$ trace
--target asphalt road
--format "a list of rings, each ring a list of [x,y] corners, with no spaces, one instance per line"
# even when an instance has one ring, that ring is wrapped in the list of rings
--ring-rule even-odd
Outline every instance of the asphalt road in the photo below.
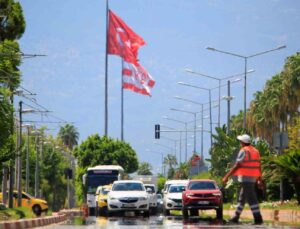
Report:
[[[170,229],[181,228],[187,228],[191,229],[198,228],[297,228],[284,226],[272,225],[272,223],[258,226],[254,226],[250,223],[234,224],[229,224],[224,221],[219,221],[214,218],[206,217],[207,218],[197,217],[192,217],[188,220],[183,220],[182,216],[175,216],[165,217],[161,215],[153,216],[149,218],[145,218],[141,216],[132,216],[128,216],[112,217],[108,218],[102,217],[88,217],[85,221],[81,218],[71,219],[65,223],[60,225],[53,225],[41,228],[48,229],[69,229],[84,228],[88,229],[109,228],[135,228],[139,229],[148,228],[166,228]]]

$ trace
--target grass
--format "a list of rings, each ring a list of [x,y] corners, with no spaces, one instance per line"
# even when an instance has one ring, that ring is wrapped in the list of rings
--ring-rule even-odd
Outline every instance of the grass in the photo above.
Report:
[[[33,212],[29,209],[25,207],[18,207],[10,209],[9,208],[1,210],[0,211],[0,221],[13,220],[23,219],[28,218],[34,218],[35,216]]]
[[[16,207],[9,209],[11,208],[1,209],[0,212],[0,221],[15,220],[32,218],[36,218],[36,216],[32,211],[32,210],[26,207]],[[42,215],[50,216],[52,215],[52,211],[48,211],[47,213],[42,213]]]

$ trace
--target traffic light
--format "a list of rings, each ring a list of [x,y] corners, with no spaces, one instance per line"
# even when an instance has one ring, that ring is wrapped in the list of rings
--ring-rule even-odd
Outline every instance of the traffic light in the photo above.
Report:
[[[155,126],[155,139],[160,139],[160,126],[161,125],[157,124]]]

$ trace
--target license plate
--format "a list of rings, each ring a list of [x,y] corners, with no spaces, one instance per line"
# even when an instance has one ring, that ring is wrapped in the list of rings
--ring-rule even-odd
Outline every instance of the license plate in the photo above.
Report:
[[[123,204],[122,207],[129,207],[127,208],[135,207],[135,205],[133,204]]]
[[[209,201],[198,201],[198,204],[209,204]]]

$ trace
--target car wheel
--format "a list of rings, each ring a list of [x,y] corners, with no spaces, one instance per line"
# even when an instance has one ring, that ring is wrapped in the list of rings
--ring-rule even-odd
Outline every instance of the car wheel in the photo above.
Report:
[[[164,216],[169,216],[170,214],[170,210],[169,210],[165,208],[163,208],[163,212]]]
[[[40,216],[42,211],[41,212],[41,207],[38,205],[34,205],[32,208],[33,211],[36,216]]]
[[[217,219],[222,220],[223,220],[223,208],[221,207],[217,209],[216,210],[216,215]]]
[[[153,207],[155,208],[151,208],[151,213],[152,215],[156,215],[157,213],[157,207]]]
[[[113,212],[109,211],[107,211],[107,213],[108,217],[112,217],[114,215]]]
[[[149,209],[148,211],[144,211],[143,214],[143,216],[148,218],[150,215]]]
[[[107,207],[105,207],[101,208],[102,217],[103,216],[107,217],[108,215],[108,211]]]
[[[191,209],[190,212],[191,216],[199,216],[199,210],[197,209]]]
[[[182,214],[184,219],[188,219],[189,215],[188,214],[188,210],[186,208],[182,208]]]

